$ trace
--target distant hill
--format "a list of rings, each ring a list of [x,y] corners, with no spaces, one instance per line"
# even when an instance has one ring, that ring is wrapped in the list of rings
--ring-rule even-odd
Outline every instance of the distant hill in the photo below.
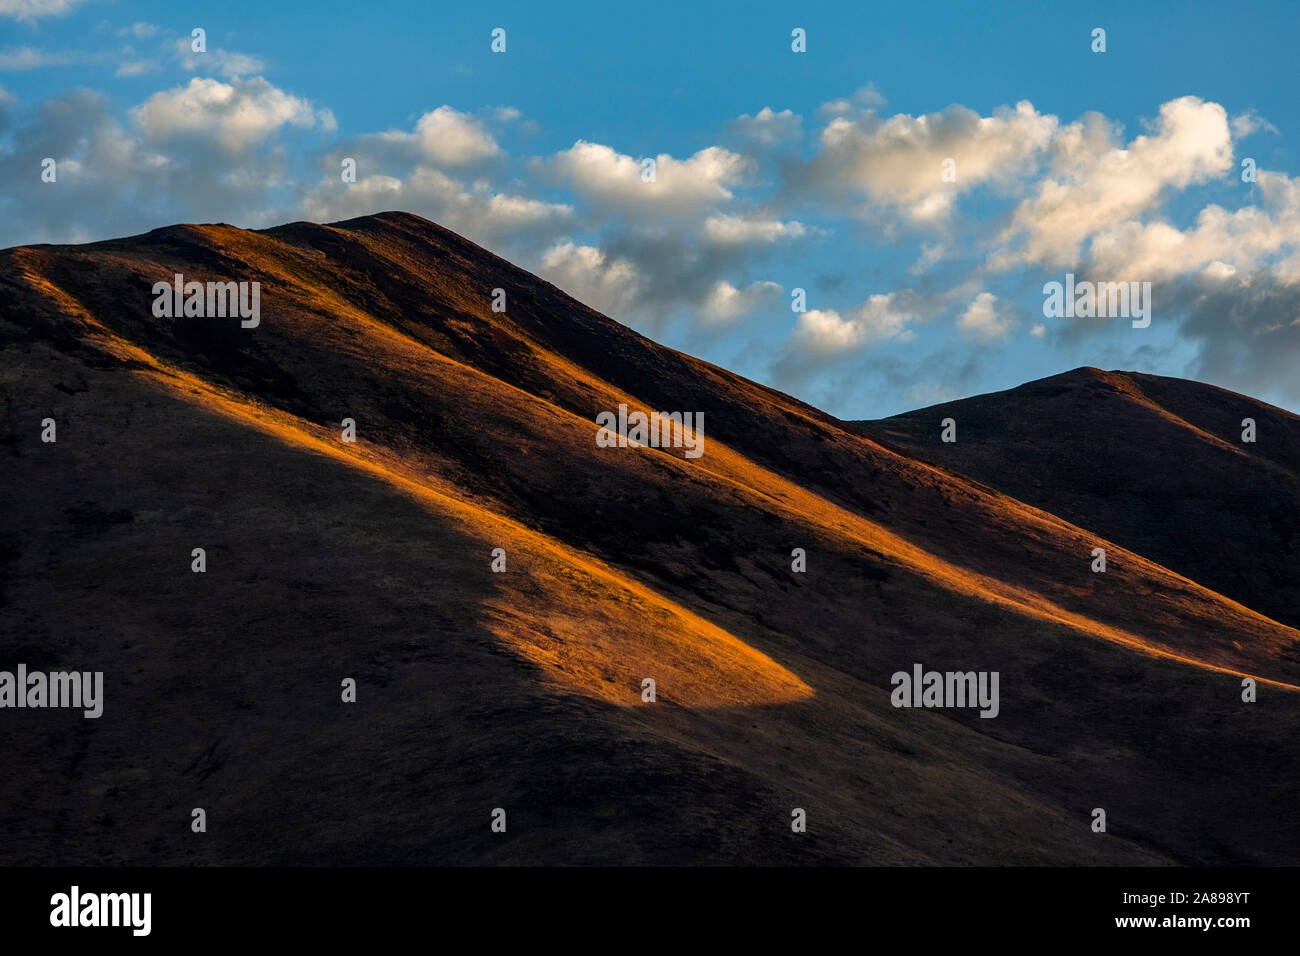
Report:
[[[1196,382],[1145,374],[1082,368],[1005,391],[947,403],[878,421],[856,423],[863,431],[1095,532],[1285,624],[1300,626],[1300,417],[1242,395]],[[940,441],[940,421],[951,416],[957,424],[957,442]],[[1245,418],[1255,422],[1255,442],[1243,441]]]
[[[648,340],[455,234],[410,214],[390,213],[328,225],[297,223],[262,231],[189,224],[89,246],[29,246],[0,252],[0,491],[0,665],[106,671],[103,718],[52,710],[0,710],[0,831],[0,862],[54,864],[620,863],[871,864],[1270,864],[1300,862],[1300,830],[1289,826],[1300,759],[1300,632],[1220,594],[1214,583],[1165,566],[1136,535],[1108,537],[1081,509],[1072,521],[978,473],[966,478],[905,429],[879,440],[804,403]],[[892,674],[926,668],[999,672],[1000,714],[892,706]],[[619,408],[704,413],[705,454],[688,459],[679,448],[598,448],[596,416]],[[199,282],[260,282],[260,322],[154,316],[152,287],[179,274]],[[1101,444],[1076,456],[1117,460],[1178,433],[1154,407],[1114,434],[1087,423],[1104,405],[1081,398],[1056,409],[1026,401],[1017,415],[1057,416],[1055,429]],[[1276,422],[1260,414],[1259,468],[1232,468],[1228,451],[1190,459],[1222,467],[1246,500],[1285,485]],[[1241,416],[1238,398],[1220,392],[1222,406],[1191,422],[1206,430]],[[1243,676],[1261,679],[1258,703],[1240,702]],[[1108,548],[1108,573],[1090,572],[1090,551]],[[208,833],[190,833],[192,808],[207,810]],[[1093,808],[1108,810],[1107,833],[1090,831]],[[490,831],[492,809],[507,810],[507,833]],[[792,809],[807,811],[807,833],[791,832]],[[345,678],[357,681],[357,703],[339,700]],[[193,548],[206,549],[206,572],[191,572]],[[57,422],[57,443],[41,442],[44,419]],[[792,571],[793,550],[806,552],[807,571]],[[979,437],[958,415],[963,442]]]

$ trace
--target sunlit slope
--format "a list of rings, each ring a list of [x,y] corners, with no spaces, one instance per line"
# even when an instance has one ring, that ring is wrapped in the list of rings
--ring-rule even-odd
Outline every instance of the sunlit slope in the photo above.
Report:
[[[498,807],[513,794],[549,822],[507,846],[440,824],[437,840],[400,845],[445,860],[995,862],[1276,861],[1300,856],[1298,835],[1263,830],[1292,800],[1297,694],[1265,683],[1259,705],[1240,704],[1240,673],[1297,684],[1296,633],[1069,523],[880,446],[803,404],[651,343],[474,246],[415,217],[389,215],[328,227],[300,223],[259,234],[222,227],[179,227],[109,244],[10,251],[2,269],[13,416],[15,484],[46,496],[50,522],[14,529],[22,561],[48,547],[75,565],[90,546],[63,526],[78,504],[153,512],[184,589],[181,633],[231,601],[195,600],[185,534],[169,523],[182,514],[254,561],[254,582],[277,612],[215,624],[275,656],[293,686],[317,670],[310,620],[330,624],[329,654],[368,654],[391,729],[411,726],[414,688],[437,685],[464,705],[428,743],[458,787]],[[153,319],[148,287],[178,270],[189,278],[262,280],[262,325],[248,331]],[[891,708],[888,677],[916,662],[941,669],[999,669],[1003,696],[999,718]],[[596,449],[593,417],[617,405],[706,412],[706,455],[695,461],[654,449]],[[155,563],[72,583],[77,615],[111,629],[138,617]],[[351,764],[379,760],[385,779],[368,781],[374,799],[416,800],[393,781],[413,774],[423,746],[408,741],[391,753],[361,734],[345,746]],[[95,454],[62,431],[58,449],[76,468],[58,484],[43,479],[37,430],[41,412],[94,418]],[[432,616],[442,656],[411,671],[366,649],[382,627],[403,635],[409,658],[422,661]],[[244,475],[240,499],[170,500],[200,474]],[[593,765],[610,752],[682,795],[648,810],[645,781]],[[478,782],[461,746],[486,736],[512,766]],[[342,819],[352,790],[312,772],[296,782]],[[565,782],[529,787],[528,765],[562,754]],[[332,673],[310,718],[347,721]],[[816,842],[799,843],[787,824],[794,805],[824,825]],[[140,518],[96,524],[99,546],[145,527]],[[30,601],[44,588],[39,561],[10,590]],[[261,846],[262,859],[303,858],[293,836]],[[259,773],[221,761],[247,785],[276,775],[264,750]],[[1100,539],[1111,551],[1108,575],[1091,575],[1088,554]],[[1086,828],[1091,808],[1104,805],[1115,821],[1105,837]],[[37,603],[27,612],[48,634],[68,630]],[[170,639],[153,617],[134,625],[141,642]],[[516,692],[546,704],[525,720],[512,702]],[[508,289],[508,313],[490,312],[491,288]],[[808,573],[790,573],[791,548],[808,550]],[[343,417],[357,421],[357,444],[339,441]],[[494,547],[509,554],[506,574],[489,572]],[[427,797],[458,822],[456,797]],[[658,703],[641,702],[643,678],[656,679]],[[343,856],[361,857],[363,822]],[[208,682],[185,691],[211,708]],[[374,595],[393,609],[370,622]],[[307,565],[276,571],[302,549]],[[153,725],[142,717],[123,749]],[[246,658],[220,671],[237,680]]]
[[[1300,581],[1294,570],[1300,555],[1300,419],[1282,409],[1209,385],[1158,376],[1082,368],[1006,391],[948,403],[879,421],[859,423],[863,430],[962,474],[970,476],[1100,534],[1283,623],[1300,624]],[[958,442],[940,442],[940,420],[951,417],[957,422]],[[1255,441],[1243,440],[1248,427]]]

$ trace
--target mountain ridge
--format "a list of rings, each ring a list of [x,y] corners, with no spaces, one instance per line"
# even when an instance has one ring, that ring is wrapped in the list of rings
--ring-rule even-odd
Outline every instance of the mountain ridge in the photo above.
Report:
[[[223,843],[210,860],[319,861],[304,841],[323,840],[347,860],[373,859],[374,828],[350,820],[349,801],[363,799],[415,821],[420,793],[397,782],[407,777],[463,796],[436,802],[446,819],[390,845],[382,859],[460,862],[1256,862],[1300,857],[1300,835],[1253,829],[1289,799],[1283,779],[1248,792],[1198,776],[1188,754],[1209,755],[1226,776],[1294,765],[1299,633],[1118,545],[1104,582],[1087,570],[1096,533],[896,451],[800,401],[652,342],[439,226],[404,213],[322,225],[294,223],[252,233],[232,227],[184,227],[79,247],[23,247],[0,252],[0,333],[11,422],[6,484],[36,527],[12,518],[15,617],[68,652],[96,647],[47,597],[50,561],[71,570],[74,618],[147,649],[145,686],[192,685],[194,669],[214,668],[233,684],[261,681],[226,658],[265,654],[298,685],[321,685],[309,719],[251,704],[260,722],[197,687],[168,705],[206,710],[237,751],[205,780],[267,811],[267,822],[229,804],[258,851]],[[1010,694],[998,719],[891,708],[889,675],[914,663],[1000,669]],[[147,291],[173,269],[191,278],[261,280],[263,316],[252,331],[155,320]],[[669,449],[598,450],[594,414],[623,402],[641,410],[690,409],[706,413],[706,454],[692,461]],[[295,759],[296,777],[274,768],[259,735],[276,726],[299,745],[308,726],[325,728],[355,765],[374,763],[378,738],[393,748],[396,776],[361,785]],[[68,793],[65,832],[138,860],[92,821],[107,811],[126,821],[149,863],[184,859],[186,845],[94,788]],[[256,569],[209,597],[184,567],[198,530]],[[137,755],[160,797],[129,779],[118,788],[163,819],[182,805],[184,776],[164,758]],[[325,680],[357,671],[383,719],[356,736]],[[516,842],[490,840],[486,812],[514,797],[536,823]],[[86,498],[103,511],[136,516],[74,546],[66,526]],[[1241,674],[1272,682],[1269,726],[1237,701]],[[111,566],[114,539],[152,556],[129,580],[91,575]],[[157,720],[135,716],[92,754],[131,753],[130,739],[159,732]],[[285,837],[274,784],[317,807],[322,823],[292,822]],[[213,735],[179,718],[172,751],[206,753]],[[669,774],[685,803],[654,807],[643,774]],[[1086,811],[1104,799],[1120,809],[1113,836],[1090,833]],[[801,844],[789,831],[790,807],[808,804],[819,829]],[[59,444],[43,449],[30,437],[46,413],[60,421]],[[1253,809],[1215,839],[1214,815],[1235,801]],[[31,760],[38,742],[9,727],[3,743]],[[436,706],[446,726],[430,740],[418,708]],[[4,801],[0,821],[29,825],[17,800]],[[42,450],[65,462],[64,482],[51,482]],[[641,679],[658,674],[659,703],[642,702]],[[793,547],[808,551],[807,573],[789,571]],[[338,439],[343,417],[357,421],[356,445]],[[507,572],[491,572],[491,547],[505,547]],[[506,314],[489,310],[493,287],[507,290]],[[591,751],[619,755],[604,768],[582,758]],[[10,633],[4,650],[44,647]],[[132,450],[114,464],[106,434]],[[1161,806],[1170,786],[1185,797],[1180,808]],[[357,589],[378,603],[378,632]],[[251,588],[255,608],[228,600]],[[369,501],[368,520],[346,501]]]
[[[1133,372],[1106,371],[1085,367],[1000,392],[934,406],[885,419],[855,423],[862,431],[1076,523],[1082,524],[1285,624],[1300,624],[1300,592],[1288,571],[1300,547],[1300,416],[1216,386]],[[939,421],[951,417],[957,422],[958,441],[939,442]],[[1256,421],[1257,441],[1242,442],[1244,419]],[[1204,477],[1169,465],[1194,461],[1210,474]],[[1066,419],[1074,423],[1067,432],[1058,428]]]

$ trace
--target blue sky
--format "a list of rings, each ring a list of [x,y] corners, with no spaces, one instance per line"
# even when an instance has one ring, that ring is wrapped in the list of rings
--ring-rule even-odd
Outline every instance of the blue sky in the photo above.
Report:
[[[872,417],[1022,383],[1084,364],[1193,377],[1300,409],[1300,180],[1295,147],[1298,19],[1287,4],[1094,4],[1048,11],[1025,4],[631,4],[358,5],[130,3],[75,0],[0,0],[0,245],[107,238],[178,221],[225,221],[256,228],[302,218],[328,221],[397,207],[426,216],[478,241],[652,337],[792,393],[845,418]],[[1045,318],[1042,286],[1069,273],[1096,281],[1152,282],[1152,325],[1138,330],[1125,318]],[[357,182],[341,182],[342,158],[357,160]],[[58,181],[41,182],[41,161],[56,159]],[[506,52],[489,49],[494,27],[506,29]],[[791,51],[793,28],[806,30],[807,52]],[[1106,29],[1106,52],[1091,51],[1093,28]],[[191,50],[192,28],[206,30],[206,51]],[[807,312],[792,312],[792,290],[804,289]],[[1249,156],[1259,173],[1244,183],[1240,162]],[[641,179],[644,158],[656,159],[655,181]]]

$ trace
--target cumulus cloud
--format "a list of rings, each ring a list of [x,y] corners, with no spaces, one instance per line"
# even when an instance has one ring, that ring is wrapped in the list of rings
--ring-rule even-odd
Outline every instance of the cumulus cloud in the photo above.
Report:
[[[1300,181],[1279,173],[1260,170],[1257,185],[1262,203],[1231,211],[1212,203],[1200,211],[1193,227],[1183,231],[1164,221],[1145,223],[1130,220],[1108,228],[1094,238],[1091,245],[1091,271],[1109,276],[1140,277],[1154,282],[1196,272],[1217,261],[1238,270],[1255,270],[1273,257],[1300,250]]]
[[[655,157],[654,181],[644,180],[642,160],[602,144],[579,141],[571,148],[533,162],[530,167],[546,184],[567,186],[576,198],[582,224],[600,235],[598,245],[559,244],[542,265],[543,273],[580,298],[582,291],[621,320],[661,335],[672,322],[685,317],[695,331],[711,333],[724,323],[759,307],[775,287],[775,283],[749,282],[746,274],[778,245],[803,238],[814,231],[797,221],[777,219],[754,210],[736,191],[751,184],[755,161],[721,147],[707,147],[682,160],[664,153]],[[592,272],[585,281],[579,273],[583,267]]]
[[[526,183],[514,182],[508,190],[493,182],[479,163],[508,159],[481,120],[446,104],[423,114],[411,130],[393,130],[360,136],[333,147],[321,161],[322,181],[304,194],[296,210],[299,217],[322,221],[350,218],[388,209],[401,209],[421,215],[527,265],[534,264],[532,248],[554,244],[573,226],[576,217],[573,205],[536,198]],[[340,162],[344,156],[356,162],[357,183],[340,182]],[[497,118],[518,118],[518,112],[505,107],[493,111]]]
[[[56,161],[57,181],[19,192],[6,203],[6,215],[0,217],[0,245],[22,242],[75,241],[103,238],[103,223],[111,223],[116,234],[175,221],[180,197],[230,204],[238,199],[225,191],[220,183],[201,187],[186,176],[186,165],[153,149],[109,114],[107,98],[83,89],[43,102],[35,117],[17,130],[11,151],[0,152],[0,178],[10,182],[30,180],[46,156]]]
[[[1100,117],[1090,116],[1062,130],[1053,145],[1053,171],[1037,185],[1034,195],[1020,203],[999,239],[1000,251],[992,258],[995,269],[1037,263],[1059,266],[1072,264],[1080,259],[1082,247],[1093,235],[1150,211],[1168,190],[1179,189],[1225,174],[1232,166],[1232,143],[1226,111],[1219,105],[1189,95],[1163,104],[1153,135],[1139,135],[1126,145],[1117,142],[1113,129]]]
[[[890,341],[907,342],[915,336],[909,325],[918,318],[911,305],[912,291],[906,291],[873,295],[844,313],[831,309],[811,310],[800,314],[778,357],[771,363],[770,373],[778,386],[797,389],[805,386],[812,377],[844,363],[870,348]]]
[[[818,400],[845,409],[844,398],[848,392],[861,393],[862,384],[869,376],[883,379],[887,388],[898,391],[916,382],[916,353],[910,350],[936,338],[917,335],[923,325],[958,308],[958,317],[974,310],[974,321],[991,336],[978,344],[994,341],[993,331],[1004,321],[1014,326],[1011,303],[999,299],[994,302],[979,297],[976,280],[968,278],[953,286],[935,287],[929,283],[917,288],[905,287],[886,293],[874,293],[846,310],[827,308],[802,312],[767,371],[776,386],[804,393],[816,381],[823,394]],[[970,349],[971,340],[978,338],[974,325],[957,336],[944,337],[944,326],[933,327],[941,346],[924,357],[925,366],[946,383],[968,382],[977,375],[984,351]],[[996,317],[985,322],[983,312],[990,309]]]
[[[700,307],[701,316],[707,321],[719,324],[729,324],[740,318],[774,302],[784,291],[779,284],[769,281],[756,281],[741,290],[726,280],[718,280]]]
[[[575,197],[583,226],[598,233],[602,265],[593,265],[595,280],[585,284],[594,298],[617,313],[617,317],[654,334],[664,334],[671,323],[685,318],[690,331],[710,335],[724,324],[761,307],[777,285],[767,281],[751,281],[751,272],[780,246],[821,232],[799,221],[771,216],[740,191],[754,187],[755,158],[714,145],[681,159],[664,153],[655,157],[654,181],[643,179],[643,160],[601,144],[578,140],[573,147],[534,161],[530,168],[545,184],[567,186]],[[572,251],[561,263],[553,255],[549,267],[571,292],[581,287]],[[785,124],[789,118],[769,112],[762,119]]]
[[[81,241],[103,237],[102,224],[110,221],[115,235],[179,221],[228,221],[254,228],[300,218],[331,221],[399,207],[423,215],[488,246],[510,253],[532,242],[551,243],[573,224],[573,207],[496,187],[488,181],[463,182],[426,161],[418,129],[406,134],[399,150],[367,150],[366,143],[352,142],[343,153],[358,160],[358,182],[342,183],[338,151],[320,160],[325,174],[315,186],[291,187],[284,137],[291,132],[329,133],[334,127],[331,113],[260,78],[225,81],[197,76],[184,85],[156,92],[128,113],[125,124],[111,115],[107,98],[83,90],[45,102],[6,152],[0,143],[0,173],[10,181],[29,180],[47,155],[57,161],[58,183],[20,193],[7,202],[0,223],[0,244],[41,241]],[[5,94],[0,100],[0,128],[10,121],[12,98]],[[453,110],[441,112],[438,122],[457,124],[464,116]],[[450,155],[440,146],[442,159],[464,157],[464,149]],[[383,135],[367,139],[372,147],[385,144]]]
[[[1059,124],[1055,117],[1039,114],[1029,102],[1020,102],[1014,108],[1000,107],[988,118],[962,106],[951,106],[941,112],[919,116],[899,114],[884,120],[868,110],[856,116],[836,116],[821,133],[819,151],[797,179],[798,187],[837,202],[857,202],[856,214],[869,217],[878,206],[897,210],[915,222],[931,222],[946,217],[958,195],[984,183],[1013,184],[1051,142]],[[943,178],[945,160],[952,161],[950,182]]]
[[[617,318],[630,310],[640,293],[645,280],[632,262],[622,258],[614,258],[598,247],[565,241],[557,244],[546,251],[541,264],[544,276],[571,295],[601,312]]]
[[[308,128],[318,124],[328,129],[333,125],[332,114],[313,109],[309,101],[281,90],[260,77],[224,83],[214,79],[194,77],[188,85],[154,94],[132,113],[151,143],[163,143],[179,138],[212,139],[229,154],[239,154],[263,142],[268,136],[286,126]]]
[[[499,154],[500,150],[496,142],[476,119],[445,105],[423,115],[416,124],[415,135],[424,156],[436,163],[450,165],[463,165]]]
[[[0,219],[0,243],[85,241],[110,235],[122,235],[180,221],[230,221],[255,228],[292,218],[277,198],[283,192],[288,161],[277,135],[294,126],[323,126],[320,111],[261,80],[229,84],[197,77],[186,86],[159,92],[128,113],[125,124],[113,115],[107,97],[83,89],[45,101],[0,149],[0,177],[12,182],[29,181],[46,156],[55,160],[58,180],[11,196]]]
[[[875,294],[842,315],[836,310],[811,310],[800,314],[791,339],[791,351],[815,358],[834,356],[892,339],[908,339],[912,334],[908,326],[917,316],[904,305],[900,293]]]
[[[957,327],[963,336],[980,344],[985,345],[1005,337],[1016,325],[1015,320],[1006,313],[1005,303],[1001,303],[996,295],[981,291],[957,320]]]
[[[574,146],[555,155],[545,165],[562,179],[599,214],[635,215],[649,221],[688,217],[698,213],[701,207],[733,198],[732,188],[746,180],[753,170],[753,160],[719,147],[708,147],[685,159],[677,159],[665,153],[656,156],[654,181],[644,181],[642,161],[601,144],[579,140]]]
[[[788,109],[777,112],[768,107],[764,107],[755,115],[744,114],[728,123],[727,130],[738,137],[764,149],[770,149],[798,142],[802,135],[802,117]]]
[[[418,164],[436,168],[451,168],[462,172],[485,161],[504,158],[504,153],[480,119],[445,104],[423,114],[410,130],[392,129],[382,132],[365,134],[342,144],[338,149],[339,154],[356,157],[359,164],[375,169],[393,170],[408,169]]]

